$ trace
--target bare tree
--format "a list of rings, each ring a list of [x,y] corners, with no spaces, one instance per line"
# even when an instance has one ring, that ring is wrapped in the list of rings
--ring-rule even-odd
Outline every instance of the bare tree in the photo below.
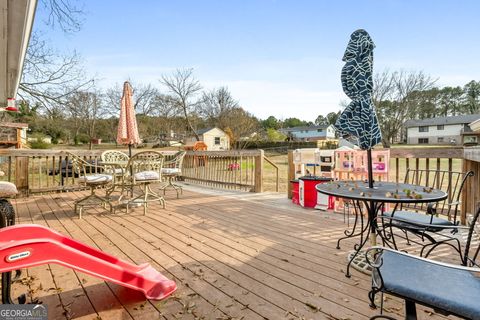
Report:
[[[20,83],[18,95],[22,99],[27,101],[32,105],[37,105],[51,117],[57,113],[57,109],[62,108],[69,96],[76,91],[87,90],[93,85],[93,79],[87,79],[81,64],[80,56],[76,52],[68,53],[59,53],[52,49],[42,37],[42,33],[35,30],[32,34],[25,59],[22,79]],[[83,8],[76,2],[69,0],[41,0],[37,10],[44,11],[45,19],[42,24],[53,29],[58,28],[65,33],[73,33],[79,31],[83,23]]]
[[[178,106],[182,112],[187,125],[188,129],[192,131],[197,141],[201,140],[193,126],[190,116],[195,109],[198,103],[196,102],[192,102],[192,100],[202,88],[199,82],[193,77],[193,69],[177,69],[171,76],[162,76],[161,82],[168,90],[176,100]]]
[[[413,97],[412,93],[431,89],[436,81],[422,72],[412,72],[400,71],[391,73],[387,70],[380,74],[377,74],[374,78],[374,89],[373,96],[378,118],[382,133],[382,142],[384,147],[388,147],[400,134],[405,121],[415,116],[417,112],[418,103]]]
[[[83,128],[90,139],[89,148],[92,150],[91,139],[95,137],[95,130],[98,120],[105,116],[105,109],[102,100],[101,94],[98,92],[82,92],[78,91],[71,96],[66,105],[66,109],[75,126],[75,136],[77,136]]]
[[[226,122],[229,112],[235,108],[239,108],[238,102],[233,98],[231,94],[226,87],[220,87],[220,88],[205,92],[203,94],[197,109],[200,115],[204,117],[211,125],[215,125],[223,129],[225,129],[228,124]]]
[[[33,34],[31,38],[25,61],[23,75],[19,88],[18,96],[22,99],[28,101],[33,105],[39,105],[48,114],[54,113],[55,109],[63,106],[70,95],[75,92],[81,90],[88,90],[94,83],[94,79],[85,79],[79,55],[75,52],[70,55],[64,55],[55,53],[52,49],[48,47],[45,41],[41,40],[37,34]]]
[[[47,11],[47,16],[44,21],[45,25],[55,28],[57,26],[64,32],[69,33],[78,32],[83,24],[83,20],[84,12],[83,7],[78,6],[78,1],[64,0],[40,0],[40,6],[39,10],[43,10]]]
[[[257,118],[245,110],[241,107],[235,107],[230,110],[225,116],[224,121],[225,125],[224,130],[230,133],[231,144],[233,145],[242,138],[250,138],[261,130],[261,125]]]
[[[153,114],[160,117],[169,118],[180,116],[178,115],[182,114],[176,99],[172,96],[159,93],[153,98]]]
[[[138,114],[151,115],[155,113],[155,100],[158,94],[158,90],[150,84],[138,84],[132,81],[128,80],[132,88],[133,100],[134,108]],[[117,84],[112,87],[106,90],[106,101],[110,106],[110,114],[113,116],[118,116],[120,111],[120,105],[121,97],[123,93],[123,84]]]

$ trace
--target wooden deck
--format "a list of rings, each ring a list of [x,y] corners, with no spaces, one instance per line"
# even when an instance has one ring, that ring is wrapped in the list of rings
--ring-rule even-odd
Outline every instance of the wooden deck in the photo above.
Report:
[[[243,194],[237,197],[223,194],[202,194],[186,190],[179,200],[172,192],[167,194],[167,210],[151,204],[148,215],[143,216],[143,208],[135,208],[129,213],[109,214],[100,207],[85,210],[84,219],[79,220],[73,212],[73,201],[85,194],[81,192],[58,193],[13,200],[17,214],[17,223],[35,223],[44,225],[126,260],[139,264],[147,261],[166,276],[177,281],[178,291],[165,301],[146,301],[141,294],[55,264],[36,267],[24,271],[21,281],[15,282],[13,296],[28,292],[28,301],[40,301],[48,306],[51,319],[299,319],[367,319],[378,312],[369,308],[367,294],[370,287],[370,277],[354,270],[352,278],[346,278],[343,273],[346,266],[346,253],[353,243],[345,243],[342,250],[335,250],[336,241],[346,227],[341,215],[301,209],[286,202],[281,205],[274,201],[275,197],[265,198]],[[388,297],[385,301],[387,310],[397,315],[400,320],[403,316],[403,304],[398,300]],[[419,319],[442,319],[426,310],[419,312]]]

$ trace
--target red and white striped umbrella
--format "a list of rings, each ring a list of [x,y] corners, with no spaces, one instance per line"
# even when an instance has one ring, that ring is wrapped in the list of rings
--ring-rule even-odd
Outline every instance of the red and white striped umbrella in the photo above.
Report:
[[[121,106],[119,122],[117,134],[117,143],[122,144],[126,144],[130,147],[137,144],[141,143],[138,131],[137,123],[132,98],[132,89],[128,81],[124,83],[123,93],[121,101]]]

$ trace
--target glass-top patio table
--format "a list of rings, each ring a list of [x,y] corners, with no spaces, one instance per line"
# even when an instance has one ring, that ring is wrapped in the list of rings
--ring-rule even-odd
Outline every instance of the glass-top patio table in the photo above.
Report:
[[[355,251],[349,260],[345,276],[350,277],[350,266],[367,242],[370,237],[372,245],[376,245],[377,223],[377,218],[378,212],[384,209],[386,203],[390,203],[395,204],[393,211],[397,209],[399,204],[437,202],[447,198],[447,193],[437,189],[409,184],[390,182],[375,182],[373,188],[369,188],[368,183],[363,181],[336,181],[323,184],[317,184],[316,189],[321,193],[353,201],[355,210],[358,210],[357,218],[360,217],[360,227],[357,233],[355,231],[356,221],[352,232],[346,237],[353,237],[357,236],[361,239],[354,247]],[[365,208],[367,211],[367,218],[364,223],[363,215]]]

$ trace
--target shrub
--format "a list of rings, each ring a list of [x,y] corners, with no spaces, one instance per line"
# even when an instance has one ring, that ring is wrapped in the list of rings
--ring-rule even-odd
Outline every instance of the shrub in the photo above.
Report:
[[[41,140],[42,139],[38,140],[38,139],[35,141],[31,141],[29,144],[31,149],[49,149],[51,146],[52,145],[48,143]]]

